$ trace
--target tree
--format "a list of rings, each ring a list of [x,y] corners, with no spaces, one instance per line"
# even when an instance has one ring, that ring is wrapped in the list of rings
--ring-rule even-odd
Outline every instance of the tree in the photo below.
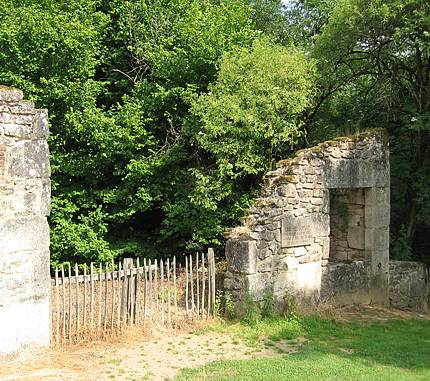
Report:
[[[394,242],[399,239],[402,231],[408,245],[417,247],[419,240],[416,236],[418,225],[422,234],[429,229],[430,223],[428,187],[430,183],[429,162],[429,126],[430,32],[430,6],[427,1],[419,0],[402,1],[396,0],[385,1],[375,0],[340,0],[330,14],[327,22],[316,37],[312,55],[318,60],[320,93],[313,108],[309,110],[308,123],[311,135],[318,136],[317,126],[337,124],[342,125],[353,124],[358,128],[367,128],[378,124],[388,127],[391,136],[392,166],[392,225],[395,236]]]
[[[311,98],[314,75],[313,61],[306,58],[303,53],[275,44],[269,38],[256,39],[250,50],[243,48],[224,55],[220,66],[217,81],[209,86],[209,92],[202,95],[193,102],[192,111],[199,119],[197,140],[201,147],[215,156],[219,167],[232,178],[245,175],[261,175],[266,171],[272,169],[274,161],[288,154],[303,134],[301,117]]]

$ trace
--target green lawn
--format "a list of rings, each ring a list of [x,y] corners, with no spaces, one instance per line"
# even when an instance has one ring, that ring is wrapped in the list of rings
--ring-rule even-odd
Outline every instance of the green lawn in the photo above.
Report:
[[[430,321],[415,320],[401,321],[392,321],[381,323],[343,323],[326,320],[315,317],[306,317],[291,322],[281,319],[272,319],[259,322],[252,327],[240,324],[213,327],[214,330],[219,329],[233,332],[246,340],[249,344],[258,345],[262,337],[268,337],[273,341],[304,335],[309,340],[297,354],[239,361],[219,361],[198,369],[184,369],[175,380],[232,380],[236,381],[247,380],[286,380],[290,381],[325,380],[353,381],[362,380],[374,381],[379,380],[395,381],[400,380],[430,380]]]

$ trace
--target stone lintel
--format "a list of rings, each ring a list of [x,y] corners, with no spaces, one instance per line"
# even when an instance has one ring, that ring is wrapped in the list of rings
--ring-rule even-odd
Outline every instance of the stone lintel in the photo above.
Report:
[[[249,274],[253,274],[257,272],[257,251],[256,242],[251,240],[241,240],[231,239],[227,241],[226,246],[225,252],[228,265],[228,270],[232,272],[238,273]]]

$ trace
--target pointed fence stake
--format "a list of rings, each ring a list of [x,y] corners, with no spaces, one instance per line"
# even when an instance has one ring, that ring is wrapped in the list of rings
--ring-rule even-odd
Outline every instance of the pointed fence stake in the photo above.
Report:
[[[201,257],[202,265],[202,295],[201,302],[202,316],[204,319],[205,315],[205,274],[206,271],[205,266],[205,256],[203,252]]]
[[[63,312],[62,321],[62,343],[63,343],[66,337],[66,296],[65,279],[65,275],[64,266],[62,263],[61,268],[62,290],[62,314]]]
[[[103,328],[104,332],[106,332],[107,326],[107,317],[108,305],[107,307],[108,301],[108,275],[109,271],[108,267],[108,263],[106,261],[105,266],[104,283],[104,291],[105,289],[104,296],[104,311],[103,324]]]
[[[68,280],[69,296],[68,294],[69,299],[69,303],[68,307],[69,311],[68,319],[68,323],[69,333],[68,331],[69,337],[69,341],[72,342],[72,291],[71,278],[72,280],[71,266],[69,262],[68,264]]]
[[[162,260],[160,260],[160,281],[161,301],[161,305],[162,309],[161,314],[162,323],[164,326],[165,317],[164,315],[165,311],[164,284],[164,265]]]
[[[199,254],[197,251],[196,256],[195,262],[196,266],[196,291],[197,309],[197,318],[199,318],[200,314],[200,295],[199,276]]]
[[[170,326],[171,322],[171,294],[170,287],[171,289],[170,280],[170,260],[171,259],[167,258],[166,266],[167,276],[167,306],[168,312],[167,317],[168,323]]]
[[[189,270],[190,276],[191,294],[191,308],[194,315],[195,307],[194,288],[193,270],[193,266],[192,255],[189,255]]]
[[[111,273],[111,335],[113,335],[114,330],[115,310],[115,306],[116,292],[115,285],[116,283],[114,278],[115,276],[115,268],[114,261],[112,258],[111,265],[112,266]]]
[[[60,345],[60,315],[59,294],[59,282],[58,269],[56,266],[55,271],[55,294],[56,314],[56,341],[57,349]]]
[[[85,329],[86,322],[86,318],[87,300],[87,277],[86,279],[87,273],[87,266],[85,262],[83,272],[83,281],[84,279],[83,286],[83,328]]]
[[[144,325],[146,322],[147,316],[147,312],[148,294],[148,290],[147,271],[147,263],[145,258],[144,257],[143,266],[144,284]]]
[[[189,305],[188,298],[189,300],[188,293],[188,281],[189,283],[188,274],[188,258],[186,255],[185,260],[185,273],[186,277],[185,298],[186,314],[188,317],[189,311]]]
[[[78,279],[79,275],[79,271],[77,263],[75,263],[75,289],[76,294],[75,296],[76,302],[75,307],[76,305],[76,331],[77,339],[79,338],[80,328],[80,316],[79,297],[79,281]]]
[[[94,267],[92,261],[90,264],[90,315],[91,329],[93,329],[94,325]]]
[[[177,317],[177,307],[178,309],[177,302],[177,293],[176,274],[176,256],[174,256],[173,259],[173,278],[174,296],[174,319],[176,323]]]
[[[99,264],[99,269],[98,280],[99,284],[98,291],[99,291],[98,298],[98,313],[97,328],[97,332],[100,332],[101,328],[102,307],[102,263]]]

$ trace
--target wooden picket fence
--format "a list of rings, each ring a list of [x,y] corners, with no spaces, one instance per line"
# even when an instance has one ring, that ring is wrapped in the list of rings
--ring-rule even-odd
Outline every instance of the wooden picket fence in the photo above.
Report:
[[[89,340],[99,340],[106,337],[120,334],[126,327],[147,324],[174,327],[185,320],[204,319],[215,315],[215,259],[213,250],[209,249],[207,254],[186,255],[184,263],[179,264],[176,257],[168,258],[164,261],[155,259],[144,259],[142,264],[139,258],[135,260],[128,258],[122,262],[100,263],[97,269],[93,264],[69,266],[55,269],[55,276],[51,281],[51,341],[53,346],[60,347],[65,343],[78,343]]]

